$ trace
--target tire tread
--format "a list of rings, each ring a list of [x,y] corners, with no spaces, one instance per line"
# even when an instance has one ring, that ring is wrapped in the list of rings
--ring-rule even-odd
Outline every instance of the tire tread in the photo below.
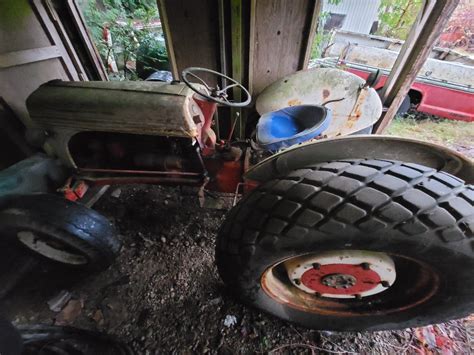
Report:
[[[218,240],[227,239],[227,242],[218,242],[217,264],[221,264],[226,255],[239,256],[239,250],[245,250],[247,258],[251,249],[261,243],[264,235],[269,234],[282,237],[293,238],[306,234],[311,229],[326,233],[340,233],[347,229],[357,228],[362,231],[371,232],[392,226],[403,235],[411,237],[435,230],[441,243],[461,242],[472,237],[474,225],[472,211],[474,192],[473,187],[463,185],[462,181],[446,173],[416,164],[385,160],[345,160],[318,164],[293,171],[286,177],[280,177],[264,184],[242,199],[236,207],[236,213],[229,214],[219,234]],[[236,229],[231,233],[227,232]]]

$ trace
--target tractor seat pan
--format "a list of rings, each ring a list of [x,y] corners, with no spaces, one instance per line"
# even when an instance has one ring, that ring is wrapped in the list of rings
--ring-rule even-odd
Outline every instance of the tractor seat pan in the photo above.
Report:
[[[261,116],[257,125],[257,129],[256,140],[258,145],[265,150],[274,152],[311,139],[319,135],[327,129],[330,123],[332,116],[331,111],[324,106],[312,105],[300,105],[289,107],[275,111],[266,113]]]

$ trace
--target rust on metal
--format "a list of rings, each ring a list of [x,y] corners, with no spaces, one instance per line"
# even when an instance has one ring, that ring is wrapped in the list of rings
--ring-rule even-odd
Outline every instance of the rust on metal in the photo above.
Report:
[[[301,282],[307,287],[322,294],[339,294],[352,295],[366,291],[374,288],[382,281],[376,271],[363,269],[360,265],[340,264],[328,264],[320,266],[317,270],[315,268],[309,269],[302,275]]]
[[[363,106],[367,98],[368,93],[368,89],[366,88],[362,88],[357,98],[357,100],[351,112],[348,117],[347,124],[347,128],[348,126],[351,130],[356,123],[357,123],[360,118],[362,114],[362,112]]]
[[[113,169],[109,169],[87,168],[78,168],[78,174],[87,173],[102,173],[125,174],[149,175],[159,175],[194,176],[200,176],[203,174],[194,172],[171,171],[163,171],[141,170],[133,170]]]
[[[293,99],[288,101],[288,106],[293,106],[300,105],[303,103],[299,100],[297,99]]]
[[[256,102],[256,109],[261,114],[282,109],[289,106],[305,104],[314,105],[323,105],[332,111],[332,120],[324,135],[329,138],[341,135],[348,135],[372,126],[378,119],[382,112],[382,106],[377,92],[373,88],[364,87],[365,81],[356,75],[338,69],[328,68],[315,68],[308,70],[300,71],[285,77],[268,86],[259,96]]]
[[[152,176],[138,176],[140,177],[132,176],[109,176],[105,177],[87,176],[85,175],[80,178],[94,185],[100,186],[102,185],[125,184],[152,184],[175,185],[186,185],[201,186],[203,179],[201,178],[172,177]]]
[[[363,298],[357,298],[349,300],[339,300],[318,295],[313,295],[303,291],[292,285],[289,280],[282,279],[273,272],[283,261],[277,263],[263,272],[260,281],[260,285],[263,291],[276,302],[283,304],[295,309],[316,314],[331,316],[345,316],[349,317],[362,316],[372,316],[396,313],[402,311],[410,309],[426,302],[436,294],[440,284],[439,276],[427,265],[414,259],[403,256],[396,256],[409,262],[411,266],[417,269],[418,275],[415,283],[406,286],[410,288],[410,294],[405,291],[393,294],[389,293],[381,293],[377,298],[380,302],[372,302],[378,306],[370,307]]]
[[[210,190],[223,192],[234,193],[237,187],[242,181],[243,168],[243,164],[241,160],[235,161],[233,160],[227,161],[220,159],[206,159],[205,163],[206,169],[210,175],[214,177],[209,183],[207,188]]]

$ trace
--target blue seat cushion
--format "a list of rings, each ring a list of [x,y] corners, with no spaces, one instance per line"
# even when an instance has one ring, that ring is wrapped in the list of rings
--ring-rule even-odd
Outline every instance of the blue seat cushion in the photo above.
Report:
[[[265,150],[274,152],[287,147],[310,140],[318,136],[326,130],[330,123],[332,115],[330,110],[323,106],[315,105],[299,105],[285,108],[277,111],[269,112],[261,116],[257,125],[257,129],[256,140],[258,145]]]

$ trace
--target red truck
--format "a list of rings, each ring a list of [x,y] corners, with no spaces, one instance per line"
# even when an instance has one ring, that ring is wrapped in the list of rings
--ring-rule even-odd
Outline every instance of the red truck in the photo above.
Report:
[[[418,75],[409,92],[409,99],[406,104],[415,104],[418,111],[450,119],[470,122],[474,121],[474,67],[458,63],[439,60],[429,58]],[[398,54],[397,52],[381,48],[349,44],[340,52],[337,58],[332,50],[328,57],[318,62],[325,66],[340,67],[365,79],[373,72],[379,69],[382,73],[382,77],[375,87],[377,89],[383,87]]]

